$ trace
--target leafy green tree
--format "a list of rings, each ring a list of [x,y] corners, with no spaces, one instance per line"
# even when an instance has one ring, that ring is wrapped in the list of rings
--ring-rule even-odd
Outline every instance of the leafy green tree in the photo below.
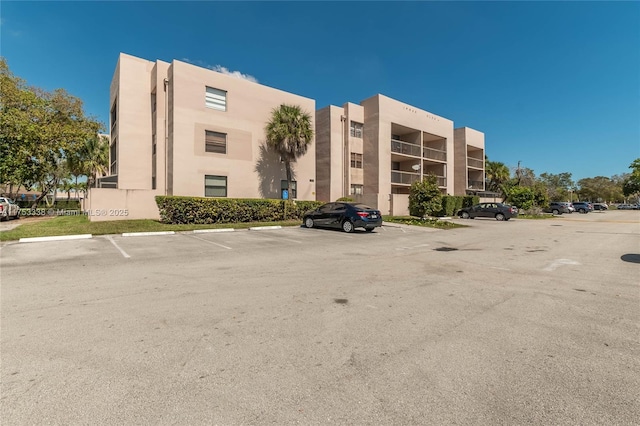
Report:
[[[572,179],[572,174],[567,172],[558,174],[542,173],[537,180],[542,183],[546,187],[549,200],[554,201],[564,201],[569,199],[569,190],[575,186],[575,185]]]
[[[586,178],[578,180],[578,190],[577,192],[580,200],[584,200],[597,202],[606,201],[612,201],[621,198],[622,192],[622,183],[611,178],[601,176],[597,176],[592,178]]]
[[[534,204],[535,198],[535,193],[532,188],[523,186],[513,187],[510,192],[507,201],[518,208],[524,210],[528,210],[532,208]]]
[[[291,194],[292,170],[292,163],[305,154],[313,139],[313,130],[311,120],[311,116],[299,106],[282,104],[277,108],[273,109],[270,121],[266,125],[265,130],[267,146],[271,149],[279,154],[285,166],[287,182],[288,193]]]
[[[636,195],[636,196],[640,195],[640,158],[638,158],[633,161],[629,167],[633,170],[630,175],[626,178],[623,184],[623,193],[625,197]]]
[[[486,187],[487,191],[498,192],[502,192],[502,185],[506,183],[510,178],[510,172],[508,167],[504,163],[498,162],[489,161],[488,159],[485,159],[485,167]]]
[[[417,181],[412,184],[410,188],[409,203],[409,207],[410,215],[419,217],[432,216],[442,210],[442,194],[438,186],[436,175],[425,175],[422,181]]]
[[[75,155],[86,140],[96,136],[103,126],[96,120],[84,114],[82,101],[60,88],[50,92],[35,88],[27,87],[25,82],[12,74],[5,60],[0,59],[0,181],[29,189],[37,186],[42,193],[34,202],[34,206],[49,194],[54,193],[60,182],[68,171],[67,160]]]

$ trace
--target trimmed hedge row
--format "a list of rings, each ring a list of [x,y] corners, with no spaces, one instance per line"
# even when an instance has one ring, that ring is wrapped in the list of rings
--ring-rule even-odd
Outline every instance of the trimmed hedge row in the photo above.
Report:
[[[286,219],[301,219],[305,212],[321,206],[323,202],[311,201],[289,201],[269,199],[244,199],[222,198],[186,197],[172,196],[157,196],[156,200],[160,213],[160,222],[170,224],[200,224],[280,221],[285,219],[285,205],[286,207]]]
[[[461,209],[466,207],[470,207],[479,203],[481,199],[477,196],[454,196],[446,195],[442,197],[442,209],[437,216],[443,217],[444,216],[455,216],[457,212]]]

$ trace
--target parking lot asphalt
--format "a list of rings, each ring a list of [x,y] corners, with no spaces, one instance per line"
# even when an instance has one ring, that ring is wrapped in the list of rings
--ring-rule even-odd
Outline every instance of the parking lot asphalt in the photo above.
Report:
[[[4,244],[0,246],[1,288],[1,411],[4,424],[348,424],[352,425],[481,424],[636,424],[640,410],[640,211],[610,211],[585,215],[568,215],[548,220],[457,220],[471,226],[447,231],[389,224],[373,233],[298,228],[139,237],[103,236],[85,240]]]

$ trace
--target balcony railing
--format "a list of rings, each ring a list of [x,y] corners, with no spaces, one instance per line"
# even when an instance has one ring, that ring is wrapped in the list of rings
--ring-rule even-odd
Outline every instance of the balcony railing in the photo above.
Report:
[[[478,168],[479,169],[483,169],[484,165],[484,161],[479,159],[471,158],[473,157],[468,157],[467,159],[468,167]]]
[[[468,183],[468,189],[471,189],[484,190],[484,182],[482,181],[469,180]]]
[[[430,148],[424,148],[423,151],[423,157],[426,158],[441,161],[446,161],[447,154],[446,151]]]
[[[421,146],[397,140],[391,139],[391,150],[392,152],[419,157],[421,156]]]
[[[391,183],[400,184],[405,184],[409,185],[416,181],[420,181],[420,174],[418,173],[407,172],[397,171],[391,171]]]

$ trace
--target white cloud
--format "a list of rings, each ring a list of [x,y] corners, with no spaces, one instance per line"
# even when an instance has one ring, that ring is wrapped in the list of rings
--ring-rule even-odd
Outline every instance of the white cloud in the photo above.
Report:
[[[223,74],[257,83],[258,81],[254,76],[247,74],[242,73],[239,71],[232,71],[225,67],[220,65],[216,65],[214,66],[208,66],[207,68]]]
[[[192,60],[188,58],[182,58],[181,61],[186,62],[191,64],[209,69],[223,74],[253,82],[258,83],[258,80],[254,76],[237,71],[232,71],[225,67],[221,65],[210,65],[200,60]]]

